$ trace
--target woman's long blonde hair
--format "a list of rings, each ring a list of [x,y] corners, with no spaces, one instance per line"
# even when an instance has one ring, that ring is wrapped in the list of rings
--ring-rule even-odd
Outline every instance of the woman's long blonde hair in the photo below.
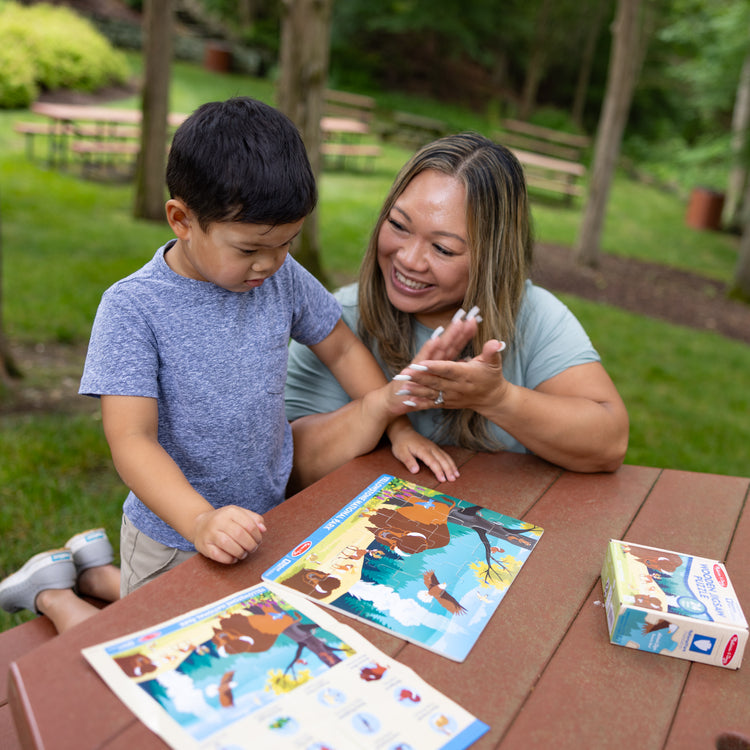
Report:
[[[394,204],[414,177],[426,170],[434,170],[456,178],[465,185],[467,236],[470,252],[469,280],[462,305],[466,311],[476,304],[480,309],[482,318],[477,335],[463,354],[474,357],[486,340],[493,338],[506,341],[510,354],[515,344],[516,320],[532,263],[532,229],[526,187],[522,167],[508,149],[476,133],[462,133],[441,138],[421,148],[400,171],[385,201],[369,242],[360,270],[359,285],[360,335],[369,348],[375,348],[392,375],[404,368],[414,356],[414,333],[412,316],[393,307],[387,295],[384,279],[378,263],[377,246],[379,233]],[[496,449],[500,446],[491,438],[486,420],[471,410],[448,410],[441,440],[472,449]]]

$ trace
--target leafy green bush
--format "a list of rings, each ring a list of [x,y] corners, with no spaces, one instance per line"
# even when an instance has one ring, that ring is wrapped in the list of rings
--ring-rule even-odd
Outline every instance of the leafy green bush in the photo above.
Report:
[[[30,105],[39,90],[72,89],[84,91],[94,91],[107,85],[124,83],[129,77],[129,67],[125,55],[114,49],[106,38],[99,33],[91,23],[68,8],[41,4],[28,7],[11,2],[0,2],[0,107],[17,108]]]
[[[24,45],[20,40],[7,36],[2,28],[2,10],[0,10],[0,107],[7,108],[21,108],[26,106],[35,99],[38,93],[38,87],[36,83],[35,66]]]

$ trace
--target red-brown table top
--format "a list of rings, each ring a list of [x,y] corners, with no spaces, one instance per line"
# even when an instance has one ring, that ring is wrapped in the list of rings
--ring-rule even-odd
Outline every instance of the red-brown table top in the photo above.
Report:
[[[729,731],[750,737],[750,665],[731,670],[610,645],[599,578],[608,539],[622,539],[724,561],[746,615],[750,594],[750,479],[626,465],[613,474],[586,475],[564,471],[533,457],[507,453],[477,454],[456,450],[461,478],[440,488],[448,494],[542,526],[545,533],[466,660],[459,664],[362,623],[341,617],[382,650],[416,670],[418,674],[490,726],[490,731],[473,746],[477,748],[662,748],[682,750],[715,748],[717,736]],[[165,748],[164,743],[144,726],[105,685],[81,655],[81,649],[157,623],[259,582],[262,573],[381,474],[390,473],[432,488],[439,485],[429,472],[409,476],[386,449],[353,461],[265,515],[268,531],[260,550],[243,562],[228,568],[197,556],[75,628],[38,646],[12,664],[8,676],[9,700],[22,745],[31,748]]]

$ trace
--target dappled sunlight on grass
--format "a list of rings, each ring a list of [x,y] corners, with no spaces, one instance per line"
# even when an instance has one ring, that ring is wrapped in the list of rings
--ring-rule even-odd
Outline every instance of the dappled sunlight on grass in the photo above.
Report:
[[[114,470],[99,419],[89,414],[38,414],[8,415],[0,417],[0,498],[0,537],[4,540],[0,557],[0,577],[10,574],[36,552],[62,545],[72,535],[88,528],[106,526],[117,555],[122,502],[126,494],[125,488]],[[29,618],[29,612],[10,615],[0,611],[0,631]]]
[[[750,393],[744,384],[746,379],[739,375],[750,371],[750,347],[740,342],[732,341],[713,333],[697,331],[574,298],[566,295],[564,299],[586,328],[626,404],[631,417],[631,437],[626,462],[680,469],[747,476],[748,470],[746,445],[750,445]]]

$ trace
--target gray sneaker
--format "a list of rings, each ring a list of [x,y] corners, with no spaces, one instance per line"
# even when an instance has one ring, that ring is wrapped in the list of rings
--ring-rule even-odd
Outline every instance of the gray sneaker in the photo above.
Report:
[[[72,554],[76,569],[78,575],[89,568],[112,563],[114,558],[112,547],[103,528],[98,528],[79,533],[70,538],[64,545]]]
[[[71,552],[65,549],[56,549],[39,553],[30,558],[20,569],[0,582],[0,608],[10,613],[26,609],[39,613],[35,606],[36,597],[41,591],[49,589],[72,589],[76,581],[76,570]]]

